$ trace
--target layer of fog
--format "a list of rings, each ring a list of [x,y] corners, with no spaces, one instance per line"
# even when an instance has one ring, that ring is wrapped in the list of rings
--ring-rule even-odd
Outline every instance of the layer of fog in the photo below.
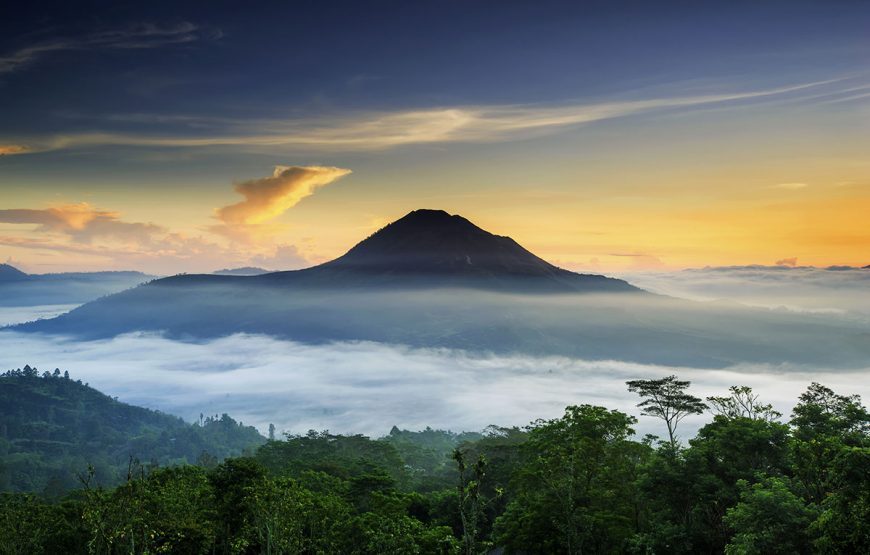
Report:
[[[262,334],[288,340],[314,344],[341,341],[366,341],[426,348],[433,347],[536,356],[564,356],[587,360],[615,359],[640,363],[712,368],[724,368],[743,363],[776,364],[783,362],[838,368],[864,368],[870,360],[870,323],[837,314],[811,314],[748,308],[735,303],[700,303],[655,295],[627,293],[613,294],[515,293],[516,288],[495,292],[473,288],[347,287],[345,279],[325,285],[281,279],[274,282],[253,278],[186,277],[154,283],[88,304],[58,318],[23,327],[21,331],[70,335],[93,340],[140,332],[161,332],[174,339],[213,339],[238,333]]]
[[[20,306],[0,306],[0,327],[41,319],[51,318],[67,312],[78,306],[77,304],[54,304],[52,305]]]
[[[672,272],[637,272],[622,274],[618,276],[640,287],[655,292],[695,300],[710,300],[727,299],[754,306],[810,312],[843,314],[850,313],[870,318],[870,269],[845,267],[816,268],[812,267],[766,266],[737,266],[733,267],[713,267]]]
[[[750,385],[787,415],[798,396],[811,381],[819,381],[842,393],[870,395],[869,371],[835,372],[796,366],[740,365],[721,370],[664,367],[611,361],[595,362],[558,357],[482,356],[448,349],[416,349],[372,343],[350,342],[313,346],[253,335],[237,335],[199,343],[178,342],[155,335],[138,334],[97,341],[76,341],[62,338],[2,331],[0,335],[0,369],[15,368],[31,363],[43,371],[58,367],[92,386],[123,401],[179,415],[192,422],[201,414],[227,413],[264,431],[273,422],[279,430],[300,434],[312,428],[344,433],[384,434],[394,425],[414,430],[427,426],[457,430],[479,430],[490,424],[524,425],[535,419],[558,417],[566,405],[588,403],[637,413],[635,396],[626,391],[625,380],[658,377],[674,373],[693,382],[692,392],[699,396],[725,393],[729,385]],[[681,434],[687,438],[710,417],[706,415],[685,420]],[[637,427],[640,433],[662,433],[661,424],[644,416]]]

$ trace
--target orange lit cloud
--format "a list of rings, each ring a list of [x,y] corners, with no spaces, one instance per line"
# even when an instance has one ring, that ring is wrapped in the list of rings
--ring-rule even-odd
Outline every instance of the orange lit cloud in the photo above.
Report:
[[[68,236],[77,242],[90,243],[96,238],[107,238],[125,242],[149,243],[152,235],[165,231],[162,227],[147,223],[131,223],[120,220],[120,215],[116,212],[98,210],[86,203],[77,203],[42,209],[8,209],[0,210],[0,223],[23,224],[36,224],[41,231],[60,233]]]
[[[9,155],[24,154],[29,152],[29,150],[26,146],[14,144],[0,144],[0,156]]]
[[[316,189],[326,185],[352,172],[350,170],[333,167],[324,167],[276,166],[273,175],[269,177],[245,181],[235,185],[235,190],[245,197],[244,201],[218,209],[216,214],[219,219],[229,225],[250,224],[262,224],[280,215],[304,198],[313,194]]]
[[[269,238],[278,234],[285,228],[281,225],[269,223],[320,188],[333,182],[341,177],[351,173],[348,169],[314,166],[276,166],[272,176],[244,181],[235,185],[234,190],[243,196],[245,200],[215,210],[215,217],[223,223],[209,227],[209,231],[238,242],[249,243],[264,243]]]
[[[108,262],[110,267],[142,269],[154,273],[175,273],[179,271],[212,271],[217,268],[255,264],[270,269],[296,269],[310,264],[297,247],[272,237],[283,227],[267,223],[319,188],[350,172],[341,168],[279,166],[272,177],[246,181],[238,184],[235,189],[245,197],[245,201],[217,210],[217,216],[225,222],[208,230],[230,240],[187,235],[153,223],[125,221],[120,212],[98,208],[86,203],[67,204],[37,209],[30,208],[0,209],[0,224],[13,224],[15,233],[0,235],[0,245],[19,250],[50,253],[77,260],[77,264],[98,264]]]

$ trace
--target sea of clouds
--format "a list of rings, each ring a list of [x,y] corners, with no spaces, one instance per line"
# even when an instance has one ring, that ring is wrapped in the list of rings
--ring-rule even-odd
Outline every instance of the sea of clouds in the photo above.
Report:
[[[380,436],[394,425],[411,430],[428,426],[456,430],[480,430],[489,424],[523,426],[535,419],[558,417],[568,404],[597,404],[638,415],[637,398],[626,390],[625,380],[673,375],[692,381],[692,392],[699,397],[725,394],[730,385],[749,385],[787,416],[799,396],[812,381],[818,381],[841,393],[870,397],[870,360],[864,369],[837,372],[808,366],[739,365],[720,370],[636,364],[618,361],[593,361],[554,357],[497,356],[442,349],[413,349],[401,346],[361,342],[308,345],[256,335],[238,335],[202,342],[179,342],[154,334],[131,334],[108,340],[86,341],[0,330],[0,371],[30,364],[47,371],[57,368],[120,400],[178,415],[191,422],[203,414],[225,413],[265,431],[271,422],[281,431],[300,434],[312,429]],[[627,280],[656,292],[696,299],[721,299],[800,312],[825,312],[837,317],[870,319],[870,269],[833,269],[753,266],[632,274]],[[71,304],[0,309],[0,325],[52,316],[70,309]],[[686,418],[680,434],[689,438],[710,415]],[[644,416],[636,427],[639,433],[663,433],[660,423]]]
[[[729,300],[752,306],[783,309],[792,311],[839,314],[870,320],[870,269],[841,266],[822,268],[807,266],[731,266],[727,267],[709,267],[669,272],[661,271],[634,272],[622,274],[618,276],[642,288],[658,293],[696,300]]]
[[[555,357],[489,356],[444,349],[415,349],[374,343],[348,342],[314,346],[254,335],[236,335],[204,342],[179,342],[152,334],[123,335],[110,340],[80,341],[51,336],[0,331],[0,368],[9,369],[29,364],[43,371],[58,368],[123,401],[176,414],[192,422],[202,414],[226,413],[263,431],[273,422],[280,432],[303,433],[310,429],[381,436],[394,425],[407,429],[438,428],[457,430],[480,430],[489,424],[522,426],[535,419],[558,417],[566,405],[589,403],[637,414],[637,398],[626,390],[625,380],[662,377],[673,373],[692,382],[692,392],[701,397],[724,394],[730,385],[749,385],[786,415],[809,382],[819,381],[842,393],[870,395],[867,371],[829,372],[814,368],[748,365],[719,370],[665,367],[612,361],[589,361]],[[711,416],[705,415],[685,419],[680,434],[688,438]],[[639,433],[662,433],[661,424],[644,416],[637,427]]]

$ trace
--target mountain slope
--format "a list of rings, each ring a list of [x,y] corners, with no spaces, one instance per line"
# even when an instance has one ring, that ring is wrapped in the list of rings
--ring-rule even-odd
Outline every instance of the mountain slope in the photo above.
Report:
[[[522,247],[511,238],[494,235],[476,226],[463,217],[438,210],[417,210],[383,228],[351,249],[347,254],[320,267],[326,269],[340,269],[371,272],[384,272],[429,274],[515,275],[544,277],[568,275],[572,273],[549,264]]]
[[[9,264],[4,263],[0,265],[0,284],[27,280],[30,277],[25,273],[12,266]]]
[[[206,419],[201,426],[189,424],[177,417],[120,402],[80,382],[65,377],[58,371],[40,376],[36,369],[26,368],[0,374],[0,491],[28,491],[63,490],[78,486],[76,475],[86,471],[88,463],[93,465],[102,484],[115,484],[124,477],[131,455],[145,464],[195,463],[205,452],[215,459],[238,455],[266,441],[253,427],[245,427],[226,416]]]

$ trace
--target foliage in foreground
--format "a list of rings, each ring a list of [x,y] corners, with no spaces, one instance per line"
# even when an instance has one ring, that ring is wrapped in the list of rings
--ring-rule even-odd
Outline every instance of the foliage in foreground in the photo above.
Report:
[[[689,383],[668,378],[631,384],[650,414],[663,419],[667,439],[634,439],[632,415],[591,405],[570,406],[561,418],[537,421],[525,428],[489,428],[485,433],[462,435],[428,429],[420,433],[395,429],[381,440],[314,432],[264,444],[250,457],[231,458],[211,468],[187,465],[147,470],[131,465],[126,482],[110,490],[82,475],[82,487],[55,503],[29,494],[4,494],[0,502],[0,553],[396,553],[487,553],[497,547],[508,553],[767,553],[870,553],[870,416],[857,397],[842,396],[816,383],[803,394],[787,424],[746,387],[734,387],[727,396],[708,398],[714,417],[684,446],[676,436],[677,413],[699,411],[706,404],[688,393]]]

